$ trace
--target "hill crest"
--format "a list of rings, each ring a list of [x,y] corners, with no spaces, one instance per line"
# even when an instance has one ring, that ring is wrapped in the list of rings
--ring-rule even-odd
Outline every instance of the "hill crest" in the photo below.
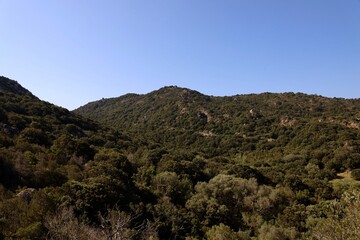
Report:
[[[10,79],[3,76],[0,76],[0,92],[7,93],[9,93],[19,95],[27,95],[35,97],[31,92],[20,85],[17,81],[13,80]]]
[[[201,147],[203,141],[208,141],[210,147],[213,142],[205,139],[213,138],[220,150],[223,139],[234,143],[234,151],[239,151],[239,146],[245,142],[251,142],[249,137],[255,138],[252,140],[261,147],[284,146],[288,144],[284,139],[275,140],[286,131],[298,131],[298,136],[292,136],[294,144],[302,139],[301,132],[314,125],[318,125],[322,128],[333,125],[339,128],[345,127],[354,128],[360,127],[358,121],[360,117],[360,99],[350,99],[328,98],[316,95],[309,95],[301,93],[270,93],[238,95],[222,97],[205,95],[189,89],[170,86],[142,95],[133,94],[92,102],[74,111],[79,114],[121,131],[125,131],[134,136],[141,136],[160,144],[165,143],[171,148],[187,145],[192,146],[195,142]],[[244,145],[242,149],[247,149]]]

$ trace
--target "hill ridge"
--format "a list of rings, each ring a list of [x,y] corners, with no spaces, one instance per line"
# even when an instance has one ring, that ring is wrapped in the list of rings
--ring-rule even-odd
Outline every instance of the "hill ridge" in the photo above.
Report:
[[[75,112],[101,122],[107,117],[107,114],[113,114],[110,112],[104,113],[104,112],[113,110],[113,113],[119,114],[123,111],[128,112],[130,108],[142,106],[154,110],[155,107],[158,110],[166,105],[174,104],[182,108],[178,114],[185,110],[186,106],[195,105],[199,109],[204,108],[211,103],[221,105],[226,104],[230,107],[237,107],[236,111],[240,111],[260,109],[260,111],[270,113],[269,109],[276,112],[286,111],[293,112],[297,112],[296,116],[305,111],[307,114],[316,115],[323,115],[327,112],[332,111],[336,108],[338,112],[345,110],[335,106],[338,105],[342,106],[354,104],[350,110],[359,110],[360,99],[331,98],[315,94],[295,93],[291,92],[279,93],[272,93],[268,92],[257,94],[239,94],[231,96],[220,96],[206,95],[194,90],[189,89],[176,86],[166,86],[156,90],[152,91],[146,94],[137,94],[131,93],[116,97],[98,100],[90,102],[74,110]],[[100,117],[93,117],[98,114]],[[237,104],[230,103],[237,102]]]
[[[218,150],[209,154],[213,156],[225,154],[225,142],[232,142],[234,152],[248,151],[249,149],[282,147],[299,144],[303,137],[303,132],[308,132],[308,128],[317,128],[321,129],[330,127],[359,129],[358,120],[360,116],[360,99],[349,99],[329,98],[317,95],[310,95],[302,93],[275,93],[247,94],[221,97],[209,96],[189,89],[173,87],[164,87],[146,94],[138,95],[125,95],[115,98],[93,102],[77,109],[74,112],[118,130],[126,132],[134,137],[140,136],[161,145],[166,145],[168,149],[193,147],[201,151],[213,152],[215,145]],[[286,133],[294,132],[287,139],[280,137]]]
[[[10,79],[3,76],[0,76],[0,92],[6,93],[10,93],[20,95],[28,95],[34,97],[35,97],[31,92],[19,84],[17,81],[13,80]]]

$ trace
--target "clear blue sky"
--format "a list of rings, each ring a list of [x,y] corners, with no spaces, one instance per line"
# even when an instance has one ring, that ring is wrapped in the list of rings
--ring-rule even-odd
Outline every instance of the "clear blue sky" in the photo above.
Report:
[[[93,100],[121,95],[129,92],[146,93],[166,85],[176,85],[197,90],[203,93],[218,96],[265,92],[302,92],[333,97],[360,98],[360,0],[134,0],[0,0],[0,75],[14,79],[42,99],[67,108],[73,109]]]

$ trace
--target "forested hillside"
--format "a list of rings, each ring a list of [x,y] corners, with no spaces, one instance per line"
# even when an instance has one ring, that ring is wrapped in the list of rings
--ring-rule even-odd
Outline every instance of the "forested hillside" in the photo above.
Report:
[[[145,95],[130,94],[118,98],[106,99],[90,103],[74,111],[75,112],[121,131],[125,131],[134,138],[146,139],[166,150],[182,150],[195,153],[208,158],[221,156],[235,158],[252,165],[258,160],[258,164],[272,164],[269,161],[281,158],[290,154],[303,156],[308,158],[321,152],[323,157],[313,156],[325,165],[333,165],[329,169],[342,170],[339,168],[357,167],[356,157],[347,158],[348,162],[332,157],[337,154],[349,156],[357,154],[360,123],[360,100],[332,99],[314,95],[308,95],[297,93],[274,94],[268,93],[256,95],[239,95],[231,97],[215,97],[203,95],[195,91],[176,87],[166,87]]]
[[[340,199],[345,190],[349,194],[360,185],[353,178],[339,179],[338,173],[345,172],[349,175],[353,169],[354,178],[360,167],[360,100],[338,99],[298,93],[273,94],[269,93],[220,97],[207,96],[192,90],[175,87],[165,87],[145,95],[129,94],[118,98],[106,99],[90,103],[76,110],[75,112],[127,133],[134,138],[144,138],[148,142],[150,151],[144,162],[144,153],[141,147],[134,155],[140,169],[135,179],[139,185],[152,191],[169,206],[164,218],[176,220],[167,231],[178,236],[190,235],[202,238],[215,239],[286,239],[309,238],[322,239],[328,232],[319,230],[323,221],[334,229],[339,222],[326,223],[326,217],[336,218],[328,206],[337,202],[332,199]],[[333,234],[336,236],[350,230],[341,225],[343,230]],[[352,234],[358,238],[359,234],[351,230]],[[180,187],[180,183],[189,185]],[[160,190],[158,184],[161,178]]]
[[[358,182],[352,179],[341,180],[337,174],[345,171],[360,168],[360,131],[360,100],[328,98],[298,93],[237,95],[230,97],[219,97],[207,96],[192,90],[175,87],[165,87],[145,95],[129,94],[118,98],[106,99],[90,103],[76,110],[75,112],[107,125],[126,132],[134,139],[147,139],[150,143],[150,155],[145,162],[138,157],[140,174],[151,174],[141,181],[143,188],[152,188],[161,176],[163,185],[168,185],[176,179],[180,181],[190,181],[189,193],[171,197],[177,187],[169,185],[165,194],[162,190],[159,198],[170,202],[176,211],[190,213],[189,227],[195,236],[211,238],[208,232],[230,232],[234,239],[247,236],[263,239],[295,239],[299,237],[311,238],[313,232],[321,218],[333,214],[327,211],[327,204],[333,204],[332,199],[339,199],[346,190],[358,189]],[[188,223],[184,218],[177,216],[175,225]],[[142,156],[141,147],[134,156]],[[172,219],[172,212],[166,218]],[[228,236],[223,239],[232,239]]]
[[[40,100],[13,80],[0,77],[0,239],[206,239],[210,240],[235,239],[359,239],[360,199],[359,183],[360,175],[360,100],[333,99],[312,95],[287,93],[279,94],[240,95],[231,97],[218,97],[206,96],[195,91],[176,87],[166,87],[145,95],[129,94],[121,97],[93,102],[73,112]]]
[[[133,201],[139,201],[135,188],[130,180],[134,170],[126,157],[133,145],[128,136],[101,126],[72,113],[67,110],[40,100],[13,80],[1,76],[0,83],[0,239],[73,239],[107,239],[99,227],[99,213],[107,220],[107,209],[118,205],[130,212],[128,204]]]

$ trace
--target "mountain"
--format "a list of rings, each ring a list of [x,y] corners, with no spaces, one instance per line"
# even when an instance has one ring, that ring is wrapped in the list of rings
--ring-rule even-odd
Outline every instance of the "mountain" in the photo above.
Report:
[[[259,94],[239,95],[227,97],[221,97],[207,96],[193,90],[170,86],[172,87],[165,87],[144,95],[132,94],[127,94],[118,98],[104,99],[89,103],[75,110],[76,112],[113,126],[123,127],[129,127],[147,122],[146,115],[160,115],[162,120],[167,120],[165,124],[174,127],[178,126],[176,120],[183,116],[198,119],[208,118],[206,123],[217,123],[220,125],[227,119],[238,118],[238,115],[247,114],[266,116],[285,115],[289,117],[322,117],[328,115],[350,117],[354,117],[354,111],[359,111],[360,99],[350,99],[328,98],[316,95],[312,95],[288,93],[279,94],[267,93]],[[177,119],[167,119],[175,116]]]
[[[108,205],[125,204],[137,198],[133,185],[130,180],[133,170],[129,161],[126,156],[132,145],[131,140],[124,134],[107,128],[73,113],[68,110],[40,100],[15,81],[1,76],[0,81],[0,239],[45,239],[51,226],[45,226],[46,219],[54,221],[60,206],[70,206],[78,214],[88,219],[97,215],[99,211]],[[60,226],[52,226],[56,229]]]
[[[313,145],[320,144],[325,138],[329,140],[328,144],[341,135],[350,132],[357,133],[360,126],[360,99],[348,99],[328,98],[315,95],[297,94],[291,93],[275,94],[269,93],[231,96],[232,97],[221,97],[207,96],[195,91],[184,88],[174,87],[165,87],[144,95],[129,94],[117,98],[105,99],[92,102],[74,111],[79,114],[119,130],[124,131],[134,137],[141,136],[171,149],[176,148],[189,148],[206,153],[210,157],[221,155],[233,155],[256,150],[284,149],[291,148],[290,152],[297,148],[309,148]],[[320,134],[315,134],[312,130],[316,131]],[[336,134],[330,132],[336,130]]]
[[[155,216],[165,219],[168,225],[159,231],[160,235],[165,237],[190,235],[205,239],[313,239],[360,238],[352,223],[360,214],[356,209],[360,206],[360,177],[356,174],[360,172],[360,99],[327,98],[322,96],[297,93],[287,93],[277,94],[271,93],[240,95],[224,97],[207,96],[194,90],[170,86],[143,95],[133,94],[92,102],[76,110],[76,113],[128,134],[133,139],[147,139],[147,150],[139,148],[132,157],[139,167],[135,182],[142,189],[150,189],[159,197]],[[174,224],[184,227],[179,229],[174,229]],[[186,187],[186,181],[191,181],[190,188]],[[334,205],[339,211],[332,211]],[[333,226],[337,226],[337,230],[333,231]],[[187,228],[187,233],[181,231]]]
[[[357,227],[360,223],[360,161],[359,100],[335,99],[298,93],[237,95],[229,97],[208,96],[192,90],[178,87],[165,87],[145,95],[129,94],[120,97],[93,102],[73,112],[40,100],[15,81],[0,77],[0,239],[124,239],[128,240],[147,239],[248,239],[360,239]]]

